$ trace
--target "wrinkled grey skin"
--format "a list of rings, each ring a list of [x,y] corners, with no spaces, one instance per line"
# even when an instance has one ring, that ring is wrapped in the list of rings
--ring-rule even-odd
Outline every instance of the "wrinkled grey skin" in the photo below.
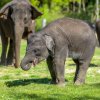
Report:
[[[23,59],[21,62],[21,67],[23,70],[27,70],[30,69],[30,65],[27,64],[33,63],[35,65],[41,61],[41,60],[46,59],[47,61],[48,66],[52,79],[52,83],[58,84],[59,85],[63,85],[65,81],[64,76],[65,72],[65,68],[64,68],[66,57],[71,57],[75,63],[76,65],[76,71],[74,80],[75,84],[79,85],[84,83],[87,70],[92,57],[93,57],[95,49],[96,43],[96,38],[94,32],[88,24],[80,20],[68,18],[64,18],[62,19],[56,20],[40,31],[29,36],[28,39],[28,43],[25,57]]]
[[[1,65],[11,65],[13,61],[13,58],[15,58],[15,67],[18,67],[20,62],[20,47],[21,39],[23,38],[27,38],[28,34],[32,33],[32,29],[33,31],[35,27],[35,23],[33,22],[38,16],[42,15],[41,12],[39,12],[36,8],[32,6],[28,0],[12,0],[12,1],[4,6],[0,11],[0,28],[1,32],[2,48],[1,61]],[[8,44],[10,45],[8,53],[8,56],[7,53],[7,48]],[[8,38],[10,38],[9,42],[8,39]],[[7,57],[7,62],[6,59],[6,55]]]

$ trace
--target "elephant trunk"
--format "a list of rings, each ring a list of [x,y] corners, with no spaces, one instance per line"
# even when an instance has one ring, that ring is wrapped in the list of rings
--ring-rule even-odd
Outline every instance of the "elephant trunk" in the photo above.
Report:
[[[24,57],[24,59],[22,60],[20,65],[23,70],[26,71],[30,69],[32,64],[32,62],[29,62],[32,60],[28,57]]]
[[[22,27],[18,24],[16,24],[15,27],[15,35],[14,33],[15,42],[14,46],[15,52],[15,66],[14,64],[15,68],[18,68],[20,64],[20,48],[22,36],[23,31],[24,33],[24,28]]]
[[[20,61],[20,50],[21,38],[20,36],[15,35],[15,67],[18,68]]]

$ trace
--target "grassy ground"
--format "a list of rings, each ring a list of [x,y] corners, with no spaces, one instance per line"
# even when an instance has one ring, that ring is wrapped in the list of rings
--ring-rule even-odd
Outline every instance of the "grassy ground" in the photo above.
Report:
[[[76,86],[73,84],[73,80],[75,69],[75,65],[70,58],[66,63],[66,69],[65,73],[66,85],[65,87],[60,87],[53,85],[51,85],[49,84],[50,80],[50,75],[46,64],[45,61],[38,65],[34,68],[30,68],[32,69],[28,71],[27,72],[23,71],[19,68],[20,69],[16,69],[12,67],[7,67],[1,66],[0,69],[0,100],[100,100],[100,49],[97,48],[94,56],[91,63],[87,73],[86,82],[87,83],[81,86]],[[25,42],[22,43],[21,54],[21,58],[23,57],[25,49]],[[1,52],[1,48],[0,50]]]

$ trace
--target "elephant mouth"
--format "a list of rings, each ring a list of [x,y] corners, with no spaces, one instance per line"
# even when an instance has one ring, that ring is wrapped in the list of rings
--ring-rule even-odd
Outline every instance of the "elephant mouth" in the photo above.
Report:
[[[35,58],[31,61],[27,62],[26,66],[25,64],[26,67],[31,66],[35,67],[39,62],[39,59]]]
[[[43,60],[37,59],[39,58],[35,58],[33,59],[26,59],[28,60],[23,59],[20,65],[22,69],[26,71],[30,69],[33,65],[34,68],[38,63],[42,61]]]
[[[35,58],[32,62],[33,63],[33,67],[34,67],[39,63],[39,59]]]
[[[43,58],[34,58],[32,62],[33,63],[33,67],[34,67],[38,64],[44,60],[46,59]]]

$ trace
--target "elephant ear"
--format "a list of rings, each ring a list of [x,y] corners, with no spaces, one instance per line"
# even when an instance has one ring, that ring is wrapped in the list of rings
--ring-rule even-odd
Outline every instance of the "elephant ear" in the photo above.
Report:
[[[54,41],[51,36],[45,35],[44,38],[46,45],[48,49],[48,50],[53,51],[54,46],[54,44],[55,46]]]
[[[35,8],[35,7],[31,5],[31,7],[32,19],[36,19],[38,17],[42,15],[42,13]]]
[[[11,6],[15,3],[13,1],[6,4],[6,5],[1,8],[0,12],[0,16],[4,15],[9,16],[10,13],[11,15]]]

